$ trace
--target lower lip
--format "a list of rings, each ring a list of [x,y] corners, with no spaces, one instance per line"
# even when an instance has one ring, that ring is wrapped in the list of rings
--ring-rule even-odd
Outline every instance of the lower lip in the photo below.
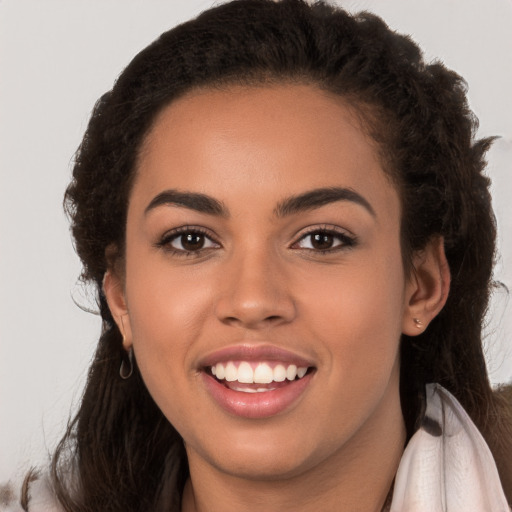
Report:
[[[313,373],[309,373],[302,378],[291,382],[286,386],[269,391],[264,392],[250,393],[229,389],[213,377],[205,372],[202,372],[202,378],[207,390],[216,402],[226,411],[237,416],[254,419],[261,418],[267,418],[278,414],[290,408],[303,394],[310,383]]]

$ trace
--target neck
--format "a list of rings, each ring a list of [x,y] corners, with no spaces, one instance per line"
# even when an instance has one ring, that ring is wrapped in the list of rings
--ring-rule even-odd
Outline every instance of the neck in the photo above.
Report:
[[[388,394],[365,425],[339,450],[320,463],[297,474],[275,479],[244,479],[225,472],[211,465],[191,450],[187,449],[190,471],[190,478],[186,485],[183,497],[182,512],[281,512],[286,509],[298,512],[316,512],[320,509],[327,512],[343,510],[362,512],[379,512],[385,508],[387,498],[403,452],[406,434],[400,407],[399,395],[396,391]]]

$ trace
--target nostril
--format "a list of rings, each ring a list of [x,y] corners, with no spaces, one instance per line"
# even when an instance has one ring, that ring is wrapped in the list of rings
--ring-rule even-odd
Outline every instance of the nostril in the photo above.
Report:
[[[222,319],[223,323],[233,325],[238,324],[243,325],[249,328],[259,327],[263,327],[270,324],[274,325],[282,321],[286,321],[284,317],[280,315],[271,315],[267,316],[261,315],[254,315],[242,314],[239,316],[228,316]]]
[[[294,302],[289,295],[279,295],[272,293],[264,293],[257,290],[238,287],[235,291],[220,294],[216,301],[215,308],[215,316],[225,324],[244,326],[250,328],[262,327],[271,325],[275,326],[279,323],[292,321],[296,314],[296,310]]]

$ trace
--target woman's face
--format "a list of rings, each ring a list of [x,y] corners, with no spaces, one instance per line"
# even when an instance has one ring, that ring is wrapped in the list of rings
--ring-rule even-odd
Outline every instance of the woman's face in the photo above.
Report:
[[[400,249],[400,207],[398,194],[382,169],[377,150],[343,100],[309,86],[283,85],[270,87],[234,87],[223,90],[202,90],[180,98],[162,111],[145,141],[128,205],[125,274],[116,299],[108,295],[114,314],[125,330],[127,346],[132,344],[142,376],[154,400],[184,439],[191,464],[204,464],[225,472],[257,479],[298,474],[336,457],[349,457],[384,428],[403,430],[398,393],[399,372],[398,345],[404,323],[412,321],[408,309],[412,284],[405,278]]]

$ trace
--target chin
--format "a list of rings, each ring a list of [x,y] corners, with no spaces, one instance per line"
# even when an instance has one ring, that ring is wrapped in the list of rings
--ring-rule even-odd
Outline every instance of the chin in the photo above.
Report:
[[[247,457],[243,460],[239,457],[235,460],[226,461],[226,460],[212,462],[217,468],[220,471],[231,476],[245,480],[258,481],[282,481],[291,479],[299,476],[315,465],[313,461],[303,460],[299,460],[295,457],[288,457],[274,453],[268,456],[260,453],[259,456]]]
[[[187,445],[189,460],[195,459],[194,455],[198,455],[218,471],[236,478],[255,481],[282,481],[297,477],[322,463],[333,451],[334,447],[329,444],[324,446],[311,442],[315,436],[296,431],[266,428],[261,425],[247,431],[225,431],[223,436],[217,437],[212,434],[212,439],[219,441],[213,446],[202,446],[201,453],[197,452],[193,455],[193,450]]]

